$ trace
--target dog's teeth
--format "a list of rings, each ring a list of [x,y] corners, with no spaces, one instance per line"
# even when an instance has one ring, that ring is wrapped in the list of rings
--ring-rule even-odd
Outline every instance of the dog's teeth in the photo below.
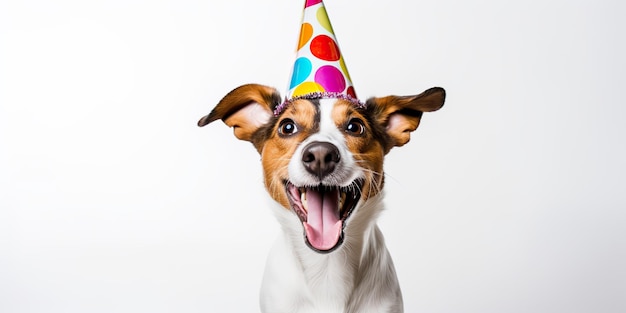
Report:
[[[346,199],[346,193],[344,192],[340,192],[339,198],[339,202],[338,209],[340,212],[341,210],[342,209]]]
[[[306,191],[307,190],[303,189],[301,191],[301,202],[304,209],[305,210],[308,212],[308,207],[306,197]]]

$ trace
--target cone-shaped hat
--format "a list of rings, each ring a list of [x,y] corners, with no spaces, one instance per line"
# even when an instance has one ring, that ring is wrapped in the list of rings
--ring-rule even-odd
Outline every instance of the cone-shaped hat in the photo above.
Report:
[[[357,99],[355,91],[343,57],[341,53],[331,24],[322,0],[305,0],[305,3],[295,61],[290,78],[289,85],[285,98],[285,103],[277,108],[276,114],[280,113],[285,106],[294,99],[307,98],[344,98],[360,104]]]

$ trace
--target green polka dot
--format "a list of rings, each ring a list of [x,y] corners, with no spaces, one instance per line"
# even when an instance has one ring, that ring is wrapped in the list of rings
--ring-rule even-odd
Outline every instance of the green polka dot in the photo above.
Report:
[[[346,77],[347,81],[351,83],[352,81],[350,76],[343,58],[343,56],[341,56],[339,62],[340,62],[340,66],[345,77]]]
[[[317,11],[316,16],[318,21],[326,30],[332,34],[334,34],[334,32],[331,24],[324,6],[321,6]]]

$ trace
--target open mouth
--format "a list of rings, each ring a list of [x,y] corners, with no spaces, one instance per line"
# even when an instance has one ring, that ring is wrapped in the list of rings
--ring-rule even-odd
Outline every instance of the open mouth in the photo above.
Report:
[[[343,229],[346,221],[356,206],[362,194],[360,192],[362,183],[358,180],[346,187],[320,185],[313,187],[298,187],[289,182],[285,183],[289,200],[293,210],[297,215],[303,224],[304,229],[305,241],[310,248],[318,252],[327,253],[332,251],[340,246],[343,241]]]

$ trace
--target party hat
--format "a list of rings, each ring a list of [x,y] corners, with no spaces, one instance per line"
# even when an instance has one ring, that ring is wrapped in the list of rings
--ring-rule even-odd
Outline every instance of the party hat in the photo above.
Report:
[[[300,32],[296,53],[296,59],[292,71],[289,84],[284,103],[278,107],[275,113],[279,114],[292,100],[304,98],[312,99],[319,98],[342,98],[352,101],[361,106],[363,105],[357,98],[352,82],[341,53],[331,24],[322,0],[305,0],[305,3]]]

